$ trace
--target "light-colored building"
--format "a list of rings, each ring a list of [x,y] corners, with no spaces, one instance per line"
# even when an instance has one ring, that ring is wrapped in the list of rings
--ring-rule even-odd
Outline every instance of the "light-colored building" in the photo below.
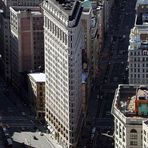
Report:
[[[32,109],[35,113],[36,115],[36,119],[39,120],[44,120],[45,114],[45,74],[43,73],[31,73],[29,74],[28,75],[29,79],[29,83],[28,87],[29,91],[29,99],[30,105]]]
[[[30,72],[31,70],[35,70],[39,68],[40,67],[44,68],[44,50],[43,21],[43,16],[41,12],[39,7],[24,7],[12,6],[14,7],[10,7],[10,19],[11,39],[11,58],[12,76],[12,85],[17,88],[21,81],[21,74]]]
[[[3,28],[3,32],[2,39],[3,48],[1,53],[2,53],[2,58],[4,65],[4,73],[6,81],[11,82],[11,74],[12,76],[11,71],[11,47],[10,43],[11,45],[10,38],[11,40],[10,27],[10,12],[9,10],[10,6],[37,6],[43,1],[41,0],[1,0],[1,9],[2,9],[4,13],[3,12],[2,17],[1,24]]]
[[[143,131],[142,129],[143,137],[142,135],[143,147],[141,148],[147,148],[148,146],[148,120],[144,121],[143,122]]]
[[[9,16],[10,15],[9,11],[9,7],[14,6],[39,6],[39,4],[44,0],[2,0],[5,6],[5,8],[4,8],[6,16]]]
[[[144,86],[124,84],[120,84],[116,90],[112,106],[112,113],[114,117],[114,132],[115,148],[142,148],[143,139],[142,134],[143,127],[142,126],[143,121],[144,121],[148,119],[148,86]]]
[[[135,25],[130,34],[130,44],[128,50],[128,55],[129,73],[129,84],[147,84],[148,82],[148,23],[147,25],[148,20],[148,16],[147,14],[148,10],[147,8],[147,12],[145,7],[148,6],[148,5],[143,5],[137,4],[136,11],[137,9],[137,12],[135,20]]]
[[[62,1],[56,0],[48,0],[43,2],[44,22],[44,36],[45,58],[45,73],[46,77],[45,90],[45,118],[47,122],[49,129],[56,140],[65,148],[72,148],[76,147],[81,129],[83,116],[82,112],[82,95],[81,88],[82,66],[82,49],[84,48],[83,29],[81,22],[81,17],[83,9],[79,1],[66,1],[62,5]]]

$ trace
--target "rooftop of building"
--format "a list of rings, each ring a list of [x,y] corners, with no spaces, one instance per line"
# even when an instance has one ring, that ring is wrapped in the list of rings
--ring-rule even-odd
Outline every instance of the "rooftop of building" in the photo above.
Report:
[[[45,82],[45,73],[31,73],[27,75],[32,78],[32,80],[33,78],[35,82]]]
[[[92,8],[92,4],[90,0],[85,0],[82,2],[82,6],[87,9],[88,9]]]
[[[136,4],[136,10],[137,12],[135,21],[136,25],[148,25],[148,0],[138,0]]]
[[[75,11],[78,9],[80,2],[76,0],[46,0],[46,3],[50,2],[51,3],[55,5],[53,6],[55,6],[64,12],[66,13],[64,14],[71,15],[72,15],[73,11]],[[75,13],[77,12],[73,12]]]
[[[137,14],[136,19],[136,25],[147,25],[148,27],[148,11],[144,13],[141,13]]]
[[[47,1],[43,1],[42,6],[43,10],[47,11],[48,12],[56,18],[64,25],[71,27],[76,27],[78,25],[83,9],[82,5],[81,7],[81,2],[77,0],[45,0]],[[62,15],[64,17],[59,17]]]
[[[35,15],[41,15],[41,11],[40,7],[36,6],[32,7],[33,6],[12,6],[10,7],[11,11],[13,9],[15,12],[16,10],[16,13],[26,12],[27,13],[31,13]]]
[[[148,0],[137,0],[137,4],[148,4]]]
[[[148,86],[131,85],[127,84],[121,84],[120,86],[119,84],[115,97],[115,107],[127,117],[145,118],[146,117],[147,119],[148,115]]]
[[[140,27],[138,26],[133,27],[133,29],[131,29],[130,36],[130,41],[129,39],[130,43],[129,50],[148,50],[148,25],[143,28],[142,24]]]

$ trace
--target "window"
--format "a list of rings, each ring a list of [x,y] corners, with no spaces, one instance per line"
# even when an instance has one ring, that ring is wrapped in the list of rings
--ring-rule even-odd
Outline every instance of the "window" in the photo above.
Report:
[[[143,61],[145,61],[145,58],[143,56]]]
[[[130,141],[130,145],[136,146],[138,144],[137,141]]]
[[[40,92],[40,96],[44,95],[42,94],[44,93]]]
[[[133,139],[137,140],[138,137],[137,132],[135,129],[131,129],[130,134],[130,139],[134,140]],[[131,141],[130,140],[130,145],[137,145],[137,141]]]
[[[130,139],[137,139],[137,134],[130,134]]]

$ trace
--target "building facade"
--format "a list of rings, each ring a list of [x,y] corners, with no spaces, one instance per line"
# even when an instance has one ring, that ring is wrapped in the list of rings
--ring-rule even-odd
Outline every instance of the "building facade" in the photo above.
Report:
[[[1,23],[4,31],[3,30],[2,41],[3,46],[2,53],[3,54],[2,57],[4,68],[4,72],[5,78],[7,82],[11,83],[11,74],[12,76],[11,69],[11,43],[10,39],[11,41],[10,20],[10,9],[9,11],[10,6],[37,6],[43,1],[41,0],[13,0],[15,1],[11,0],[2,0],[1,3],[1,8],[3,11],[2,19]]]
[[[120,85],[119,85],[117,91],[116,89],[115,96],[113,102],[112,109],[112,113],[114,117],[114,132],[115,148],[142,148],[143,140],[143,125],[142,127],[143,121],[147,120],[148,116],[148,107],[147,109],[148,103],[148,98],[147,100],[148,94],[147,96],[148,90],[148,86],[131,85],[127,84],[122,84]]]
[[[148,144],[148,120],[144,120],[146,121],[143,121],[142,134],[143,132],[142,142],[143,140],[143,147],[141,148],[147,148]]]
[[[2,0],[4,4],[5,8],[4,6],[5,14],[7,16],[11,15],[10,14],[9,9],[9,7],[14,6],[39,6],[39,4],[44,0],[24,0],[26,1],[22,0]]]
[[[90,98],[90,94],[91,88],[96,77],[97,72],[98,60],[99,44],[98,33],[99,35],[98,28],[98,16],[96,12],[96,8],[94,11],[93,6],[93,5],[91,1],[89,0],[84,0],[86,1],[82,2],[83,10],[81,19],[84,30],[84,38],[85,44],[84,48],[82,52],[83,73],[83,77],[85,74],[87,78],[85,83],[82,83],[82,89],[86,88],[86,93],[85,97],[86,97],[84,102],[87,103],[83,106],[85,106],[85,113],[86,113],[88,105],[88,99]],[[96,6],[96,3],[95,4]]]
[[[72,148],[76,147],[78,141],[79,135],[81,128],[83,116],[82,111],[82,99],[81,88],[82,66],[82,50],[84,46],[83,29],[81,23],[82,8],[80,2],[76,1],[69,1],[49,0],[43,2],[44,22],[44,36],[45,58],[45,73],[46,77],[45,90],[45,120],[47,121],[48,127],[50,131],[59,144],[66,148]]]
[[[21,74],[30,72],[31,70],[35,70],[39,67],[44,67],[44,43],[43,38],[44,40],[43,33],[43,16],[41,12],[39,7],[18,7],[12,6],[14,7],[10,7],[10,14],[11,44],[11,59],[12,79],[12,85],[16,87],[17,86],[18,88],[19,83],[21,80]]]
[[[104,3],[104,30],[106,34],[108,31],[110,22],[109,21],[111,14],[111,10],[113,6],[114,2],[114,0],[102,0],[104,1],[103,5]]]
[[[30,105],[33,111],[34,113],[35,111],[36,118],[37,120],[44,121],[45,113],[45,74],[43,73],[30,73],[29,75],[28,73],[29,83],[29,88],[28,86],[29,92],[29,99]]]
[[[135,25],[130,34],[130,44],[128,50],[128,55],[129,73],[129,84],[147,84],[148,82],[148,23],[147,25],[148,20],[148,16],[147,14],[148,10],[146,6],[148,6],[148,4],[144,3],[140,4],[139,2],[141,1],[138,1],[136,5],[136,10],[137,12],[135,20]]]

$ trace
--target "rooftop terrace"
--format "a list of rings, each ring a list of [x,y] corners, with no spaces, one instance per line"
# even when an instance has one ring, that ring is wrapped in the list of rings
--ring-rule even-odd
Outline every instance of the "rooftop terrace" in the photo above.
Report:
[[[139,117],[145,118],[143,117],[148,117],[148,86],[144,86],[130,85],[119,85],[116,96],[115,103],[116,108],[121,112],[127,117],[134,117],[141,118]]]

